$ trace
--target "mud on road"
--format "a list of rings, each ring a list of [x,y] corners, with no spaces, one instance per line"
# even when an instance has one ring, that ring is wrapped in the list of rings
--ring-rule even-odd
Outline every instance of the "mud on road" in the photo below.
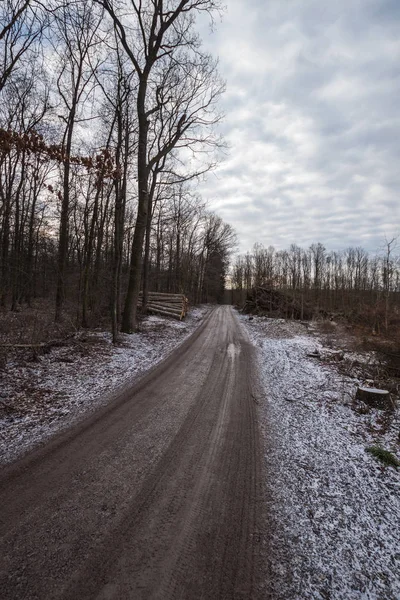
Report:
[[[119,393],[104,410],[21,461],[5,469],[0,480],[1,526],[1,591],[6,599],[160,599],[254,599],[263,597],[260,561],[262,497],[260,446],[253,387],[252,346],[230,307],[220,307],[212,311],[194,335],[135,386]]]

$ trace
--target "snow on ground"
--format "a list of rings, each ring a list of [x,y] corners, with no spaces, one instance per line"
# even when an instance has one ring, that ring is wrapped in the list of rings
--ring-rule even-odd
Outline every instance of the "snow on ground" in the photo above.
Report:
[[[39,362],[23,360],[19,357],[9,360],[5,369],[1,371],[0,390],[0,463],[10,462],[58,432],[110,400],[110,393],[124,384],[136,381],[142,374],[161,360],[188,337],[199,325],[208,307],[199,307],[191,310],[185,321],[180,322],[155,316],[149,316],[141,323],[140,332],[131,335],[121,334],[121,343],[115,347],[111,344],[111,334],[100,331],[89,331],[80,344],[75,342],[73,346],[53,348],[50,353],[39,357]]]
[[[269,575],[267,598],[277,600],[400,600],[400,469],[385,466],[364,450],[375,442],[399,455],[399,418],[386,427],[380,411],[373,410],[365,416],[352,410],[352,400],[358,381],[340,374],[334,365],[326,364],[307,356],[317,349],[323,352],[320,341],[308,334],[303,324],[255,317],[251,321],[242,315],[241,319],[258,351],[259,368],[264,392],[260,401],[260,416],[264,439],[268,531],[271,537],[265,540]]]

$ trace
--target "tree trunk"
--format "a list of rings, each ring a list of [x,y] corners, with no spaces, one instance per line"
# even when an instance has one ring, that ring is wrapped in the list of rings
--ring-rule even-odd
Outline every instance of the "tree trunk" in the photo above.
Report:
[[[144,250],[143,278],[143,288],[142,311],[145,315],[147,311],[148,298],[149,286],[149,274],[150,266],[149,262],[150,254],[150,248],[151,226],[151,210],[152,212],[151,199],[149,202],[149,209],[146,227],[145,252]]]
[[[140,79],[137,101],[138,127],[139,131],[138,142],[138,209],[133,238],[131,253],[129,273],[129,280],[122,321],[122,331],[125,333],[131,333],[137,329],[137,306],[140,289],[142,266],[142,257],[143,245],[146,228],[149,204],[148,179],[147,152],[148,122],[145,111],[145,103],[148,74],[145,73]]]
[[[25,153],[22,152],[20,181],[18,185],[15,197],[14,236],[12,262],[12,299],[11,310],[16,312],[19,299],[19,286],[20,256],[20,252],[22,229],[21,222],[22,220],[20,200],[22,187],[24,182],[25,174]]]
[[[68,246],[69,221],[70,179],[70,158],[76,106],[76,100],[74,97],[72,108],[68,119],[66,140],[64,166],[63,181],[63,192],[61,210],[59,236],[58,263],[58,271],[56,295],[56,300],[55,321],[60,323],[62,315],[62,310],[65,298],[65,282],[67,262]]]
[[[27,279],[28,277],[27,288],[25,294],[25,299],[29,307],[31,307],[32,298],[34,290],[35,272],[33,261],[34,253],[34,239],[35,217],[36,204],[38,196],[38,188],[35,177],[34,179],[33,194],[30,210],[29,221],[28,246],[26,263]]]
[[[89,301],[89,296],[90,288],[89,290],[90,276],[90,266],[92,261],[95,233],[95,228],[98,218],[98,208],[100,193],[100,187],[101,183],[100,181],[96,191],[95,198],[87,243],[87,246],[84,258],[83,281],[82,288],[83,286],[82,297],[82,327],[87,328],[89,325],[88,319]]]
[[[120,318],[120,281],[122,260],[124,225],[124,221],[126,198],[128,161],[129,141],[128,120],[127,118],[125,133],[124,156],[124,164],[122,178],[116,180],[115,185],[114,248],[113,266],[112,287],[112,332],[113,344],[117,343]],[[116,154],[116,160],[117,168],[120,168],[123,139],[123,124],[121,106],[117,110],[118,140]]]
[[[147,220],[146,227],[146,233],[144,257],[143,270],[143,287],[142,310],[143,314],[145,314],[147,309],[149,286],[150,260],[150,249],[151,227],[153,215],[154,201],[154,196],[157,183],[158,169],[156,168],[153,172],[153,176],[149,195]]]

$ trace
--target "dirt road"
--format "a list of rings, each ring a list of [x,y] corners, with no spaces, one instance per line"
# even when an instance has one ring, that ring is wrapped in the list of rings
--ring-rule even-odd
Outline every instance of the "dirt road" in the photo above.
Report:
[[[135,386],[124,390],[100,413],[4,471],[0,480],[1,532],[1,595],[6,599],[155,599],[251,599],[259,597],[259,517],[261,501],[260,451],[251,373],[251,347],[230,307],[219,307],[212,312],[191,338]]]

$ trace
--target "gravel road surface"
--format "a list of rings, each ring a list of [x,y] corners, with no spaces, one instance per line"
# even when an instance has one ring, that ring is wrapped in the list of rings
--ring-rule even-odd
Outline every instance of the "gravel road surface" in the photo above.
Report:
[[[0,590],[3,599],[145,599],[244,599],[262,598],[261,539],[262,518],[261,457],[252,368],[252,346],[230,307],[218,307],[211,312],[199,328],[185,343],[134,386],[119,391],[105,408],[70,431],[54,439],[45,447],[4,469],[0,479],[1,532],[0,557]]]

